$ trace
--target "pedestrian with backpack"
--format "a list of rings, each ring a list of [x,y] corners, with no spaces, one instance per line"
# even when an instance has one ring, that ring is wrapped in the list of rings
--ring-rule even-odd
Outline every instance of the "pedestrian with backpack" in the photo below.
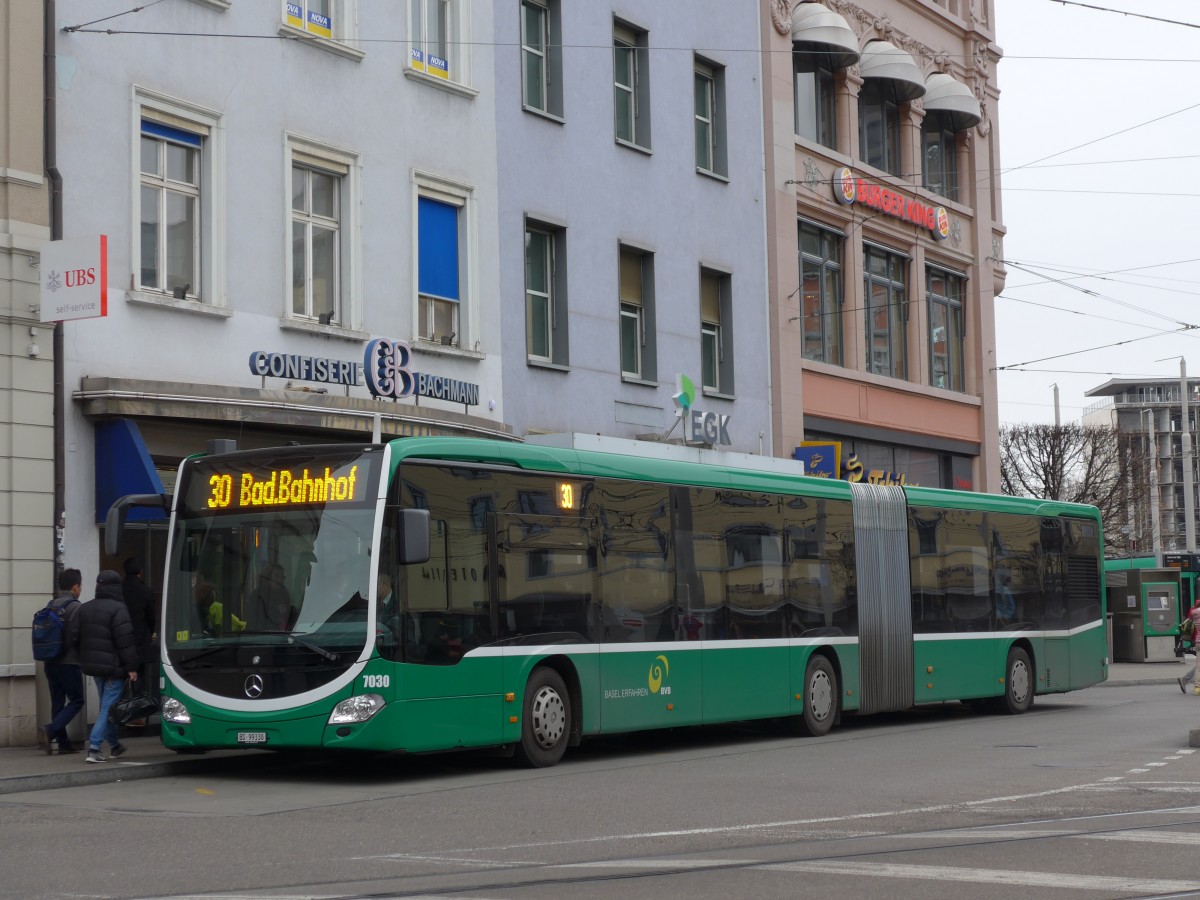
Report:
[[[138,658],[131,619],[122,599],[121,579],[117,572],[103,569],[97,576],[95,599],[82,605],[71,620],[68,635],[68,644],[78,652],[83,673],[93,676],[100,701],[94,725],[90,734],[86,763],[101,763],[107,761],[102,752],[103,741],[108,741],[112,758],[119,758],[127,749],[119,741],[116,726],[109,721],[109,712],[113,704],[123,693],[126,677],[136,683],[138,675]]]
[[[68,567],[58,576],[58,593],[47,606],[35,613],[33,629],[33,653],[35,660],[42,660],[51,699],[51,722],[40,727],[39,742],[47,754],[51,754],[56,743],[60,754],[79,752],[66,732],[67,726],[84,706],[84,682],[78,656],[69,646],[67,638],[70,622],[80,608],[79,598],[82,580],[80,570]]]

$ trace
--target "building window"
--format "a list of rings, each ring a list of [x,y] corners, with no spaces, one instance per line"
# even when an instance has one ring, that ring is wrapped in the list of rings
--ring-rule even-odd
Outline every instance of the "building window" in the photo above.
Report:
[[[326,324],[338,318],[340,270],[339,247],[340,210],[339,205],[339,175],[293,164],[292,170],[293,312],[296,316],[323,319]]]
[[[466,18],[468,6],[463,0],[408,0],[410,15],[410,69],[441,80],[463,84],[468,84],[469,45]]]
[[[285,0],[283,14],[283,21],[286,26],[300,30],[312,36],[338,42],[349,42],[355,38],[356,8],[356,0]]]
[[[835,68],[831,55],[816,50],[798,49],[793,52],[795,131],[797,135],[831,149],[836,149],[836,121]]]
[[[618,142],[632,145],[645,149],[650,149],[649,63],[648,58],[648,33],[619,23],[614,25],[614,87],[615,135]]]
[[[653,382],[656,378],[654,335],[653,255],[623,246],[619,249],[620,355],[622,377]]]
[[[702,386],[705,391],[730,395],[734,392],[734,379],[732,325],[731,275],[701,267],[700,274],[701,361]]]
[[[201,202],[202,190],[201,165],[203,144],[208,131],[187,130],[143,117],[141,121],[140,152],[140,225],[141,229],[140,280],[142,288],[169,293],[177,299],[195,299],[204,295],[204,287],[201,282],[202,227]]]
[[[907,379],[906,342],[906,330],[907,310],[905,272],[907,261],[904,257],[867,244],[864,248],[865,266],[864,287],[867,346],[867,370],[872,373],[900,379]]]
[[[946,115],[936,112],[927,113],[922,125],[923,187],[952,201],[959,200],[957,134]]]
[[[724,68],[697,58],[695,62],[694,82],[695,149],[697,170],[709,174],[724,176],[728,173],[725,134],[725,87]]]
[[[961,392],[965,390],[963,345],[965,333],[965,319],[963,305],[965,290],[965,279],[961,276],[933,267],[927,267],[927,294],[929,305],[929,313],[931,368],[931,382],[933,386]]]
[[[355,158],[345,152],[324,147],[296,138],[289,138],[288,146],[291,205],[290,216],[291,233],[290,264],[292,291],[291,317],[348,328],[354,327],[357,316],[351,309],[356,253],[353,222],[346,214],[354,208],[352,184]]]
[[[358,235],[358,202],[358,158],[348,152],[313,143],[303,137],[287,136],[288,167],[285,187],[292,200],[289,211],[290,239],[288,246],[287,270],[292,278],[292,303],[287,317],[305,325],[323,325],[346,329],[357,328],[360,316],[357,296],[361,295]]]
[[[843,302],[841,255],[843,237],[838,233],[801,221],[798,226],[799,262],[801,287],[800,294],[800,320],[802,324],[802,354],[805,358],[837,365],[843,365],[841,309]]]
[[[421,339],[449,346],[461,346],[460,290],[460,206],[424,195],[418,198],[418,335]]]
[[[548,364],[566,366],[568,362],[565,230],[527,220],[525,231],[525,270],[527,358],[531,364]]]
[[[888,79],[872,79],[867,80],[859,95],[860,153],[866,164],[895,175],[901,175],[900,146],[900,104],[893,82]]]
[[[561,118],[563,113],[561,76],[562,70],[560,0],[522,0],[521,9],[523,107],[527,109],[549,114]]]

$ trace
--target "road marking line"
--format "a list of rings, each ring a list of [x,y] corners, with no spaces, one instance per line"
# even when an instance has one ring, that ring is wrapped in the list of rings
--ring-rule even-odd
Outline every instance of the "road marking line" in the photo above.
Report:
[[[1087,837],[1099,840],[1121,841],[1130,842],[1196,845],[1200,845],[1200,834],[1196,833],[1153,830],[1149,832],[1114,832],[1091,835],[1073,835],[1077,837]]]
[[[1129,770],[1128,769],[1129,773],[1140,774],[1146,773],[1150,771],[1148,768],[1134,768]]]
[[[966,882],[1056,888],[1070,888],[1095,892],[1119,892],[1164,893],[1200,890],[1200,882],[1179,880],[1127,878],[1116,876],[1100,876],[1072,873],[1032,872],[960,867],[946,867],[883,863],[866,863],[813,861],[762,865],[764,869],[799,873],[862,876],[936,881]]]
[[[645,869],[700,869],[733,866],[754,866],[765,865],[762,860],[739,859],[683,859],[645,858],[573,863],[551,866],[547,868],[604,868]]]
[[[992,828],[965,828],[959,830],[889,835],[888,837],[897,840],[916,838],[941,840],[962,838],[988,840],[1050,838],[1058,837],[1074,839],[1191,845],[1200,845],[1200,833],[1180,832],[1163,830],[1099,832],[1095,833],[1054,829],[1012,829],[1000,826]]]
[[[535,867],[547,865],[545,860],[514,860],[473,859],[456,856],[445,856],[398,853],[351,857],[352,861],[375,861],[384,860],[402,862],[422,862],[485,867],[512,868],[531,866]]]
[[[446,853],[474,853],[508,851],[535,848],[580,845],[627,841],[642,841],[668,837],[683,837],[707,835],[728,835],[761,832],[768,829],[789,828],[837,823],[851,823],[868,820],[975,809],[990,805],[1042,798],[1091,789],[1095,786],[1089,782],[1044,791],[912,808],[805,819],[657,831],[602,835],[590,837],[499,845],[477,848],[445,848]]]

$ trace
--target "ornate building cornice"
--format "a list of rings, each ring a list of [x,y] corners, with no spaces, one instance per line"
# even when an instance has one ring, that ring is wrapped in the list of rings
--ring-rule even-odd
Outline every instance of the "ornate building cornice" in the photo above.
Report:
[[[945,51],[933,48],[897,30],[888,16],[870,12],[851,0],[823,0],[823,4],[843,17],[862,42],[874,39],[884,39],[906,52],[916,60],[924,75],[940,72],[951,74],[951,55]],[[981,135],[986,136],[990,131],[987,87],[991,63],[986,41],[973,39],[970,43],[970,57],[963,62],[962,71],[968,84],[980,103],[981,121],[976,127]],[[782,35],[790,34],[792,9],[797,5],[797,0],[768,0],[772,22],[777,32]],[[968,14],[972,22],[979,21],[976,5],[973,1],[969,6]]]
[[[792,0],[768,0],[772,22],[777,32],[784,37],[791,33],[791,20]]]

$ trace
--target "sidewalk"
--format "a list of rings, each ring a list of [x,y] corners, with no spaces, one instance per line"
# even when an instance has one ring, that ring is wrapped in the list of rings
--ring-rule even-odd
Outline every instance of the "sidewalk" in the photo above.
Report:
[[[65,756],[47,755],[42,747],[0,748],[0,794],[115,782],[190,773],[229,771],[261,765],[263,755],[279,756],[264,750],[232,750],[212,751],[202,754],[179,754],[163,746],[156,725],[145,729],[126,730],[120,740],[128,749],[119,760],[109,759],[103,763],[89,764],[85,762],[86,739],[79,753]]]
[[[162,746],[157,728],[147,728],[144,734],[128,729],[121,740],[129,749],[120,759],[97,764],[85,764],[83,752],[73,756],[46,755],[42,747],[0,748],[0,794],[123,781],[183,774],[238,770],[262,765],[264,756],[280,757],[266,750],[224,750],[192,755],[178,754]],[[1096,687],[1172,684],[1189,669],[1193,658],[1189,657],[1186,665],[1180,660],[1146,663],[1115,663],[1109,666],[1109,680]]]

